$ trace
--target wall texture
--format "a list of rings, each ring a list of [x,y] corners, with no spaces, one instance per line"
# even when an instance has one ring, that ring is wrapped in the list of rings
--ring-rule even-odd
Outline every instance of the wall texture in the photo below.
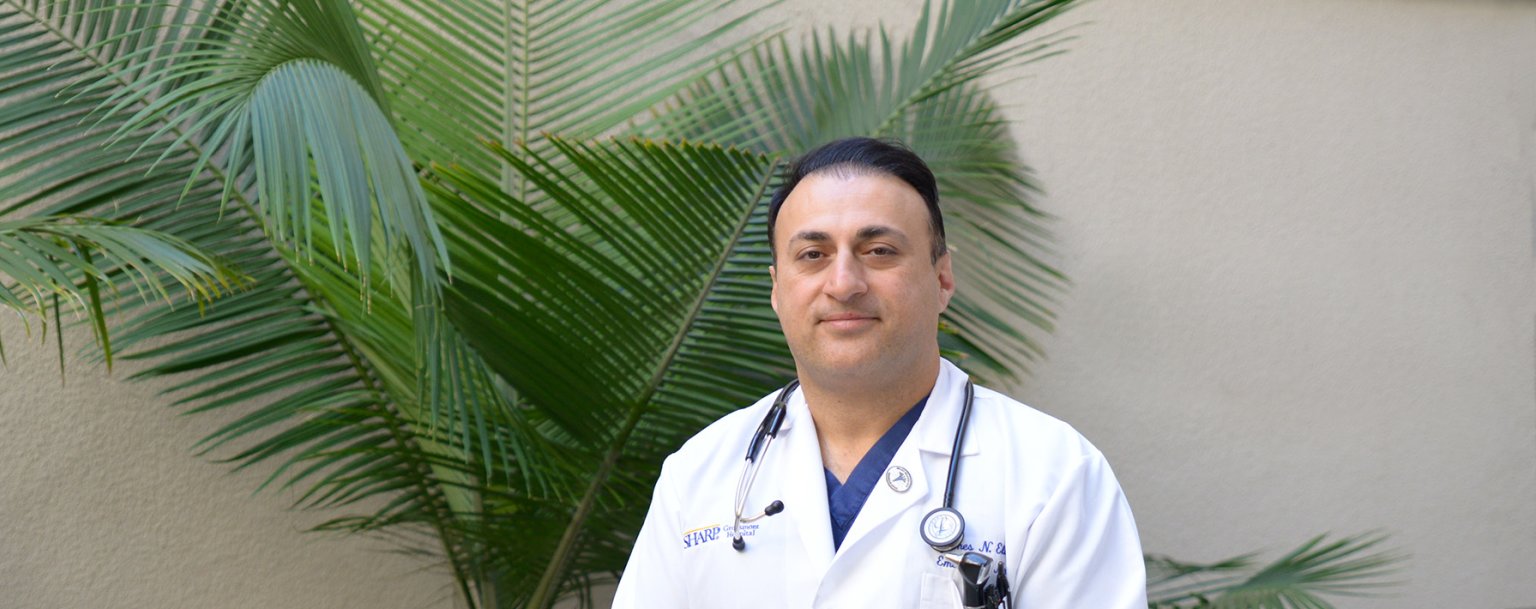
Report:
[[[1069,53],[1030,70],[1036,76],[1001,93],[1019,103],[1017,133],[1050,193],[1045,207],[1059,215],[1063,265],[1075,282],[1044,364],[1020,395],[1076,424],[1110,456],[1133,503],[1148,551],[1212,560],[1245,548],[1283,550],[1315,533],[1381,529],[1413,556],[1397,599],[1348,601],[1342,607],[1536,607],[1536,363],[1533,359],[1533,178],[1536,174],[1536,2],[1232,2],[1092,2],[1068,21],[1086,21]]]
[[[124,381],[134,368],[118,364],[110,377],[98,365],[69,363],[67,383],[61,386],[54,346],[25,339],[13,316],[6,314],[0,324],[10,365],[0,369],[0,609],[84,608],[357,609],[450,607],[450,580],[415,560],[391,553],[384,543],[301,532],[326,518],[325,514],[288,511],[295,495],[283,492],[252,493],[268,472],[227,473],[229,468],[192,456],[191,445],[218,427],[215,417],[177,417],[156,394],[157,384]],[[89,343],[88,332],[71,334],[70,352]]]
[[[1060,265],[1074,280],[1045,361],[1014,394],[1078,426],[1109,455],[1133,503],[1148,551],[1212,560],[1257,547],[1279,552],[1316,533],[1384,530],[1413,557],[1393,598],[1345,600],[1346,608],[1536,608],[1536,267],[1532,255],[1536,175],[1536,3],[1522,1],[1382,0],[1097,0],[1068,15],[1061,25],[1078,24],[1069,54],[1026,68],[1025,79],[998,88],[1059,222]],[[0,376],[0,607],[450,607],[447,576],[372,542],[300,533],[325,515],[287,511],[283,492],[249,495],[265,472],[237,473],[189,456],[189,447],[218,421],[173,416],[150,385],[77,362],[61,388],[51,348],[25,339],[9,315],[0,324],[10,362]],[[792,0],[780,9],[793,32],[818,25],[907,27],[921,2]]]

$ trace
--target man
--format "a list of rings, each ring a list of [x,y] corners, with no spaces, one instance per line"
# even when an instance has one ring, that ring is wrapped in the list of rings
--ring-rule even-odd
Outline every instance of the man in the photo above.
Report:
[[[933,176],[922,160],[901,145],[857,137],[833,142],[802,156],[772,200],[767,226],[773,255],[771,300],[795,360],[799,386],[775,392],[703,429],[665,462],[650,510],[618,589],[615,608],[834,607],[920,608],[976,606],[979,594],[991,593],[1006,606],[1027,609],[1144,609],[1145,577],[1137,532],[1125,499],[1102,454],[1064,423],[982,387],[970,388],[966,374],[939,356],[937,324],[956,288]],[[783,422],[756,460],[761,470],[743,472],[742,456],[783,393]],[[942,513],[950,471],[955,471],[952,508],[963,519]]]

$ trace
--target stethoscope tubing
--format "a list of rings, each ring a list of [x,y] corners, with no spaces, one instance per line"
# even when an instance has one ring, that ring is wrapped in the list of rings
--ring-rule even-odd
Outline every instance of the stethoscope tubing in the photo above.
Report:
[[[965,387],[965,397],[953,441],[952,451],[950,456],[943,499],[943,508],[954,508],[955,487],[957,479],[961,453],[965,436],[968,429],[968,422],[974,401],[974,385],[968,378]]]
[[[771,406],[748,445],[742,475],[739,479],[734,502],[734,519],[731,532],[734,547],[739,551],[745,549],[744,541],[740,526],[777,513],[783,509],[782,501],[775,500],[760,513],[749,517],[742,517],[750,491],[762,466],[763,456],[771,445],[781,427],[786,415],[788,398],[799,385],[797,378],[787,384]]]
[[[733,544],[739,551],[745,548],[740,526],[777,513],[783,509],[782,502],[776,500],[761,513],[745,518],[743,514],[750,491],[762,466],[763,458],[778,432],[786,416],[788,401],[800,382],[796,379],[791,381],[780,391],[748,444],[742,474],[738,481],[734,504],[734,518],[732,530]],[[961,411],[955,433],[947,470],[942,508],[953,511],[956,485],[961,453],[974,401],[974,383],[967,377]],[[930,543],[937,552],[944,553],[948,548]]]

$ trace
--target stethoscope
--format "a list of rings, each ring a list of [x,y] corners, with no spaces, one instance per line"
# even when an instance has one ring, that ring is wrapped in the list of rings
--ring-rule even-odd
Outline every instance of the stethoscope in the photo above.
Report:
[[[970,551],[951,553],[964,542],[964,518],[954,506],[955,488],[962,447],[974,401],[974,385],[968,377],[964,391],[965,397],[955,433],[949,461],[942,506],[929,512],[920,522],[920,534],[924,541],[945,559],[955,563],[957,575],[963,585],[962,604],[966,607],[1006,607],[1008,595],[1007,576],[1001,564],[985,554]],[[731,532],[733,549],[744,552],[746,546],[741,526],[782,512],[785,506],[781,500],[774,500],[756,515],[742,516],[751,488],[762,466],[763,456],[775,438],[786,416],[788,400],[800,383],[794,379],[781,390],[758,427],[748,445],[745,464],[737,486],[734,504],[735,516]]]

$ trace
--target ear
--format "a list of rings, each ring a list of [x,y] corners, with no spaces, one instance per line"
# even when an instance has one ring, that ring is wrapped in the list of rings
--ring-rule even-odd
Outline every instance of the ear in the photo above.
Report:
[[[952,253],[946,252],[934,264],[939,286],[939,313],[945,312],[954,294],[956,287],[952,264]]]
[[[778,314],[777,293],[776,266],[770,264],[768,268],[770,276],[772,288],[770,294],[770,303],[773,310]]]

